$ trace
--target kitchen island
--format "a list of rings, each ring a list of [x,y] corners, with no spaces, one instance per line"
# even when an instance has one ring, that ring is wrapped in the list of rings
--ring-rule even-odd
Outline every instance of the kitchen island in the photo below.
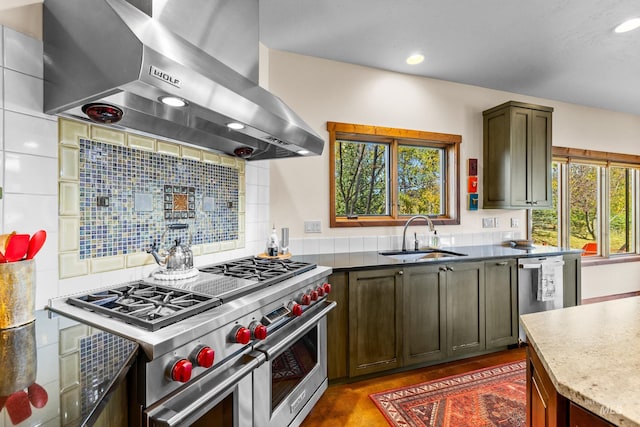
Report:
[[[576,425],[603,426],[611,425],[624,426],[640,426],[640,360],[638,356],[640,343],[640,297],[628,298],[544,312],[522,315],[520,319],[528,337],[527,406],[529,425],[560,426]],[[576,423],[575,416],[589,418],[586,423]]]

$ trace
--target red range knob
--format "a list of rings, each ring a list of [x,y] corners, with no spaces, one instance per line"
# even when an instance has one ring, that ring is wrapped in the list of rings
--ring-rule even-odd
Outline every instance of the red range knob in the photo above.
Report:
[[[250,342],[251,338],[251,331],[247,328],[239,326],[240,327],[237,327],[235,331],[234,338],[236,343],[244,344],[248,344]]]
[[[215,352],[211,347],[207,346],[203,346],[197,353],[195,360],[197,365],[206,368],[210,368],[214,363]]]
[[[330,293],[332,289],[332,285],[329,283],[325,283],[322,285],[323,291],[324,289],[325,294],[329,294]]]
[[[184,383],[190,380],[192,372],[193,367],[191,362],[186,359],[180,359],[173,365],[170,371],[170,376],[172,380]]]
[[[301,298],[300,299],[300,304],[305,305],[309,305],[311,302],[311,296],[308,294],[303,294]]]
[[[316,301],[317,300],[319,295],[317,290],[313,290],[311,293],[311,299],[312,301]]]
[[[318,297],[320,298],[324,296],[325,292],[322,286],[321,286],[319,287],[318,287],[316,291],[317,291]]]
[[[293,315],[296,316],[301,316],[303,313],[303,307],[299,304],[293,303],[290,307],[290,309]],[[313,300],[313,295],[312,298]]]
[[[250,328],[252,332],[253,337],[259,340],[265,340],[268,334],[268,330],[266,326],[258,322],[255,322]]]

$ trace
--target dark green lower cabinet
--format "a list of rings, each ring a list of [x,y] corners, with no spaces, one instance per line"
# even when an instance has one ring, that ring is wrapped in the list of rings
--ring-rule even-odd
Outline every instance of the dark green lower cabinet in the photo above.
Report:
[[[445,358],[447,354],[446,343],[446,309],[445,278],[437,264],[430,266],[405,268],[403,278],[403,300],[404,304],[403,313],[404,320],[403,327],[403,353],[405,365],[410,365],[440,360]]]
[[[333,290],[329,297],[337,302],[339,306],[328,315],[328,369],[329,379],[351,378],[405,367],[427,365],[505,348],[518,341],[517,259],[489,259],[480,261],[417,264],[399,267],[339,272],[332,274]],[[565,306],[576,305],[580,300],[580,254],[565,254],[564,281]]]
[[[485,298],[486,320],[486,348],[490,349],[515,344],[518,340],[518,307],[517,262],[514,258],[509,260],[485,261]]]
[[[471,262],[469,263],[453,263],[439,267],[446,276],[446,318],[448,355],[453,356],[470,353],[476,353],[485,349],[485,315],[484,262]]]
[[[377,270],[349,272],[349,376],[352,377],[401,367],[401,321],[402,276],[399,269],[381,269]]]

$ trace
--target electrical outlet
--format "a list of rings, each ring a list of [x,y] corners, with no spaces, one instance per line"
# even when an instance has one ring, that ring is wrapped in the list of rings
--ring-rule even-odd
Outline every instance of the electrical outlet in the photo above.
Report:
[[[498,228],[499,226],[499,219],[498,217],[494,217],[493,220],[494,220],[493,225],[494,228]]]
[[[516,218],[511,218],[511,228],[518,228],[519,226],[519,220]]]
[[[495,218],[482,218],[482,227],[485,228],[495,228]]]
[[[315,221],[304,221],[304,232],[307,233],[321,233],[321,221],[317,220],[313,220]]]
[[[110,203],[109,198],[108,196],[97,196],[96,202],[96,206],[101,207],[108,207]]]

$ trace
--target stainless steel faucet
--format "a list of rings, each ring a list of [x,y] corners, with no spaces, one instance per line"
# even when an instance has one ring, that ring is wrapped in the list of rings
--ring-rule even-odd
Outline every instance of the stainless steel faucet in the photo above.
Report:
[[[406,251],[406,232],[408,227],[414,220],[419,219],[423,219],[427,221],[430,232],[435,232],[435,228],[433,223],[431,219],[424,215],[417,215],[412,217],[405,223],[403,231],[402,248],[402,252]],[[414,239],[414,250],[418,250],[418,245],[417,236]]]

